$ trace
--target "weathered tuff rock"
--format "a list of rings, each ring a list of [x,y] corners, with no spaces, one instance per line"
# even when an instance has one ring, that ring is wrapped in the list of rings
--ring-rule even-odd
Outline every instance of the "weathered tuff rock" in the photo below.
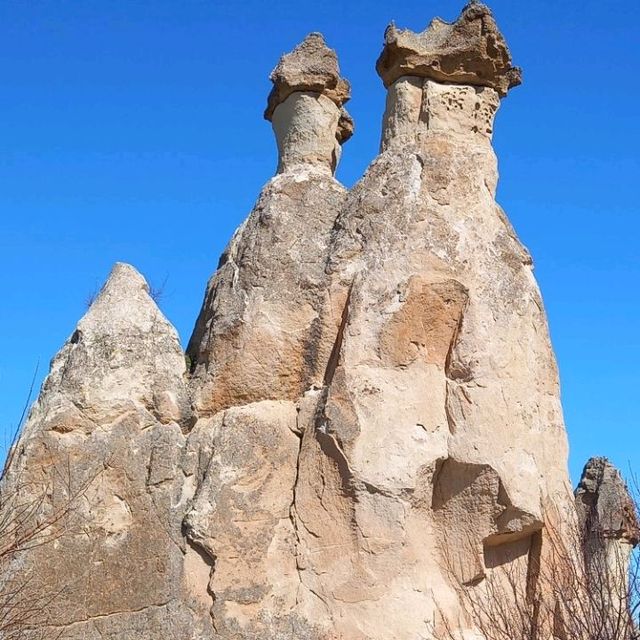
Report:
[[[343,106],[350,98],[350,83],[341,76],[335,51],[327,47],[321,33],[311,33],[291,52],[283,56],[269,77],[274,85],[268,99],[265,118],[273,122],[280,153],[279,172],[290,161],[308,161],[308,156],[314,156],[309,147],[319,146],[321,155],[327,155],[333,172],[339,159],[340,146],[352,136],[354,127],[352,118]]]
[[[201,312],[187,350],[191,361],[191,391],[198,418],[192,437],[209,438],[214,457],[206,464],[184,527],[187,538],[217,567],[209,585],[214,597],[212,615],[219,638],[281,637],[316,637],[316,622],[297,606],[303,596],[298,565],[298,537],[294,501],[301,433],[299,412],[304,395],[322,387],[341,320],[345,292],[332,292],[326,271],[334,223],[348,192],[333,176],[339,109],[327,96],[307,91],[290,93],[275,109],[273,122],[281,153],[278,174],[265,186],[252,213],[233,238],[209,284]]]
[[[339,112],[337,106],[323,94],[306,90],[288,94],[274,109],[273,122],[280,153],[278,173],[264,188],[252,212],[236,233],[221,259],[219,268],[209,283],[201,312],[187,350],[191,360],[193,393],[198,412],[202,417],[233,406],[274,399],[296,400],[312,387],[321,385],[338,326],[342,300],[332,300],[325,271],[333,225],[346,197],[346,189],[332,176],[338,156],[335,151]],[[321,36],[312,33],[293,53],[284,56],[273,75],[280,82],[289,77],[289,86],[324,89],[317,77],[326,73],[339,85],[336,54],[326,47]]]
[[[304,617],[331,619],[324,632],[346,638],[391,638],[425,637],[442,614],[457,625],[465,616],[452,583],[481,589],[485,577],[499,567],[525,566],[538,560],[537,541],[550,514],[571,512],[572,502],[566,467],[566,438],[559,399],[557,373],[539,292],[532,274],[531,260],[494,198],[498,172],[490,138],[501,95],[491,87],[443,83],[413,75],[399,77],[389,88],[380,155],[349,194],[335,223],[328,266],[332,291],[344,291],[345,305],[333,360],[311,411],[303,432],[294,502],[302,583],[323,602]]]
[[[387,88],[402,76],[417,76],[447,83],[489,87],[497,91],[501,96],[505,96],[509,89],[521,83],[521,69],[512,66],[509,50],[488,7],[478,2],[471,2],[463,10],[459,18],[451,24],[435,18],[424,32],[417,34],[409,30],[398,30],[393,23],[386,29],[384,49],[377,63],[377,69]]]
[[[44,491],[51,468],[66,460],[84,490],[71,526],[55,537],[55,559],[45,561],[50,545],[21,553],[10,571],[44,569],[44,583],[60,575],[72,585],[47,622],[77,638],[276,640],[401,640],[438,636],[444,618],[466,637],[475,637],[459,589],[482,590],[487,577],[501,568],[525,569],[538,561],[545,524],[570,521],[574,508],[566,467],[567,454],[556,367],[530,257],[495,201],[497,166],[490,139],[500,99],[517,80],[502,38],[486,8],[473,3],[453,26],[436,21],[422,37],[389,31],[379,69],[388,90],[380,154],[351,192],[333,178],[345,126],[343,105],[350,93],[333,53],[315,33],[278,64],[266,116],[272,121],[279,149],[278,174],[267,183],[249,217],[237,231],[210,282],[187,350],[188,372],[175,333],[149,297],[144,280],[128,266],[117,266],[107,285],[58,356],[22,436],[2,486],[2,492]]]

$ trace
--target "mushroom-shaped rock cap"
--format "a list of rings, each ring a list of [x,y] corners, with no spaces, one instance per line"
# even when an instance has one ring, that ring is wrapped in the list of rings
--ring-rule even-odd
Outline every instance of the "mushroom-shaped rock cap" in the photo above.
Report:
[[[581,479],[575,493],[577,511],[586,534],[590,534],[605,538],[623,539],[635,546],[640,540],[640,525],[634,502],[624,481],[619,472],[606,458],[598,457],[589,460],[584,468]]]
[[[342,107],[350,98],[350,84],[345,78],[341,77],[336,52],[328,47],[321,33],[310,33],[292,52],[283,55],[269,77],[274,85],[269,95],[267,107],[264,115],[267,120],[271,120],[276,107],[283,102],[294,92],[313,92],[325,95],[341,109],[340,141],[346,140],[351,134],[353,126],[350,116]]]
[[[478,2],[471,2],[463,10],[459,18],[452,24],[437,18],[421,33],[397,29],[393,23],[386,29],[384,48],[377,62],[376,69],[387,87],[403,76],[419,76],[445,83],[483,86],[495,89],[501,96],[505,96],[510,88],[521,84],[521,69],[512,65],[511,56],[503,36],[499,30],[489,8]]]

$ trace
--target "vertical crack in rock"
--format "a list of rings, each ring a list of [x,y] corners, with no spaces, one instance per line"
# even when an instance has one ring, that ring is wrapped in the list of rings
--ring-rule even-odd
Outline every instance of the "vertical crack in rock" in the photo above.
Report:
[[[455,435],[456,431],[456,422],[451,409],[451,398],[452,392],[451,385],[449,381],[446,382],[445,399],[445,411],[446,419],[448,430],[451,435]]]
[[[296,464],[295,477],[292,490],[292,497],[289,509],[289,517],[295,538],[295,555],[296,569],[300,583],[299,588],[305,587],[302,576],[303,566],[301,566],[300,555],[302,551],[301,547],[302,543],[300,533],[298,529],[298,517],[296,511],[296,493],[298,489],[298,483],[300,475],[300,469],[305,425],[300,423],[300,409],[298,408],[296,419],[297,428],[295,434],[298,438],[298,448],[296,458]],[[296,594],[296,605],[299,605],[299,594]]]
[[[341,353],[346,329],[349,322],[349,314],[353,284],[348,290],[340,319],[340,323],[335,338],[324,376],[324,383],[317,409],[314,433],[323,453],[334,463],[341,479],[343,491],[345,495],[355,499],[353,482],[354,478],[348,460],[335,435],[331,433],[330,425],[331,421],[327,414],[326,410],[331,394],[331,388],[337,369],[340,364]]]
[[[344,496],[348,497],[355,500],[356,498],[353,473],[350,467],[349,462],[344,452],[333,435],[327,432],[325,426],[322,426],[316,430],[316,438],[324,455],[333,462],[340,478],[342,489]]]
[[[526,586],[526,600],[529,605],[533,606],[532,617],[532,628],[536,629],[540,628],[540,620],[542,613],[539,595],[540,591],[540,580],[542,557],[543,531],[542,530],[532,534],[527,561]]]
[[[456,433],[456,419],[452,405],[455,398],[460,409],[463,413],[462,405],[459,395],[462,394],[465,400],[470,403],[470,400],[464,389],[463,384],[469,382],[471,378],[471,373],[467,367],[455,357],[455,352],[462,329],[466,312],[469,304],[469,291],[464,287],[465,297],[464,302],[460,311],[455,329],[452,335],[444,366],[446,379],[445,402],[445,411],[449,433],[453,435]]]
[[[187,543],[188,548],[195,554],[200,561],[207,569],[204,573],[208,576],[204,585],[198,583],[197,580],[202,578],[200,570],[193,567],[193,563],[189,566],[190,572],[186,572],[187,581],[196,583],[192,585],[194,589],[200,589],[204,588],[211,602],[209,609],[209,613],[212,627],[215,633],[219,633],[216,624],[215,608],[216,600],[216,596],[211,587],[211,584],[215,570],[216,556],[205,545],[201,544],[191,536],[189,530],[184,530],[183,526],[183,534]],[[186,556],[189,551],[185,551]]]
[[[324,386],[329,387],[332,382],[339,363],[342,346],[344,338],[344,334],[349,320],[349,310],[353,285],[349,288],[342,311],[340,322],[327,364],[324,376]]]
[[[215,440],[212,440],[210,453],[206,461],[202,460],[203,448],[198,448],[198,466],[202,469],[196,489],[181,524],[181,531],[186,544],[184,552],[185,575],[184,573],[186,596],[190,597],[202,606],[206,604],[207,614],[214,632],[218,633],[216,614],[217,597],[213,587],[213,581],[216,570],[217,555],[209,536],[209,518],[216,507],[210,492],[212,483],[215,479],[214,474],[214,454]],[[226,412],[222,412],[218,419],[224,424]],[[196,430],[194,437],[199,435]]]
[[[464,293],[462,305],[457,316],[455,328],[452,334],[444,366],[446,376],[451,380],[460,380],[467,382],[470,378],[471,374],[468,370],[459,360],[455,358],[455,352],[462,329],[469,303],[469,290],[460,284]]]

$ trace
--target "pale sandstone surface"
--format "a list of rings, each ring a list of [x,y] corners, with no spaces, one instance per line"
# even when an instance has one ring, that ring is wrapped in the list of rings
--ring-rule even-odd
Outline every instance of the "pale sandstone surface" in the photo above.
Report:
[[[330,175],[312,169],[301,173],[287,173],[276,176],[264,189],[250,216],[237,232],[221,261],[221,266],[209,283],[203,307],[187,351],[190,357],[192,373],[191,382],[195,406],[201,416],[213,415],[221,409],[266,400],[296,400],[308,387],[321,384],[324,373],[323,361],[329,358],[335,332],[323,312],[329,300],[324,269],[333,221],[345,198],[346,190]]]
[[[350,94],[334,52],[314,33],[276,66],[266,117],[272,121],[279,153],[277,174],[263,189],[251,213],[233,237],[209,283],[185,359],[175,333],[151,299],[143,279],[130,267],[121,264],[57,358],[19,443],[2,491],[16,487],[26,477],[39,487],[52,466],[70,459],[77,481],[91,480],[74,521],[82,529],[59,538],[53,557],[49,546],[22,554],[27,566],[46,565],[45,582],[62,575],[73,586],[60,602],[54,621],[76,638],[275,640],[410,640],[437,636],[443,615],[467,638],[478,637],[459,590],[482,590],[492,571],[513,567],[523,574],[538,560],[545,526],[572,522],[575,511],[566,466],[567,450],[555,362],[531,259],[496,202],[497,164],[490,140],[500,99],[519,79],[501,34],[485,6],[471,3],[452,26],[437,20],[423,35],[389,30],[378,67],[388,91],[380,154],[350,192],[333,177],[348,126],[343,106]]]
[[[302,171],[307,168],[332,174],[335,170],[341,155],[341,145],[336,136],[340,120],[340,113],[333,102],[323,94],[308,92],[294,92],[276,109],[272,119],[279,152],[278,174],[290,171]]]
[[[321,595],[335,626],[344,637],[371,638],[383,627],[388,638],[421,637],[443,609],[456,620],[460,607],[448,585],[450,569],[463,584],[477,585],[494,567],[526,559],[534,536],[543,528],[548,505],[565,512],[572,508],[566,465],[567,449],[559,398],[557,373],[530,258],[494,200],[497,171],[490,140],[498,96],[492,89],[438,84],[429,79],[399,79],[411,88],[393,95],[385,120],[395,131],[383,131],[383,151],[350,194],[336,224],[329,266],[333,290],[348,289],[339,358],[303,438],[296,505],[305,560],[305,579]],[[318,488],[332,483],[331,500],[318,495]],[[317,516],[329,510],[330,519]]]

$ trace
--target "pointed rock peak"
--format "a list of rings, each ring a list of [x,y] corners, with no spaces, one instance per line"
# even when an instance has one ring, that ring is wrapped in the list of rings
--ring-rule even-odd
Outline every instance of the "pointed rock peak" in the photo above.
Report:
[[[640,525],[634,501],[619,471],[604,457],[595,457],[588,461],[583,471],[581,479],[575,493],[576,505],[581,522],[586,534],[598,535],[605,538],[624,539],[635,546],[640,540]]]
[[[34,415],[25,429],[33,429],[33,433],[52,430],[62,434],[77,431],[91,432],[96,426],[105,427],[128,414],[132,420],[140,419],[148,426],[154,417],[164,424],[175,422],[182,426],[190,424],[191,412],[184,381],[185,359],[176,330],[163,315],[150,295],[147,283],[137,270],[128,264],[116,263],[100,292],[54,359],[38,400]]]
[[[264,115],[267,120],[271,120],[276,107],[283,102],[294,92],[314,92],[324,95],[330,99],[340,108],[350,99],[350,84],[340,73],[336,52],[327,46],[321,33],[310,33],[304,40],[289,53],[283,55],[269,77],[274,85],[268,99],[268,104]],[[345,110],[345,118],[351,121]]]
[[[118,313],[118,308],[122,308],[123,313],[128,313],[127,309],[133,301],[140,310],[134,315],[138,315],[142,309],[146,309],[147,313],[152,309],[157,311],[157,306],[149,294],[149,287],[144,277],[131,265],[125,263],[117,262],[113,267],[106,281],[87,312],[84,318],[100,315],[108,316],[109,314]]]
[[[520,84],[522,80],[520,68],[512,66],[511,56],[505,40],[498,27],[489,8],[480,2],[474,1],[466,5],[458,19],[450,24],[436,17],[422,33],[397,29],[393,22],[386,30],[383,50],[377,62],[376,68],[387,88],[402,76],[418,76],[444,83],[491,87],[504,97],[509,89]]]
[[[116,262],[113,267],[108,278],[101,291],[100,296],[104,293],[108,293],[112,295],[120,293],[125,296],[131,293],[149,292],[149,287],[144,277],[132,266],[126,263]]]
[[[153,324],[157,330],[161,327],[166,327],[172,334],[176,331],[165,318],[150,294],[150,289],[144,277],[131,265],[124,263],[115,263],[108,278],[87,312],[80,322],[79,328],[87,329],[90,325],[99,328],[100,332],[124,331],[126,327],[137,326],[147,328]]]

